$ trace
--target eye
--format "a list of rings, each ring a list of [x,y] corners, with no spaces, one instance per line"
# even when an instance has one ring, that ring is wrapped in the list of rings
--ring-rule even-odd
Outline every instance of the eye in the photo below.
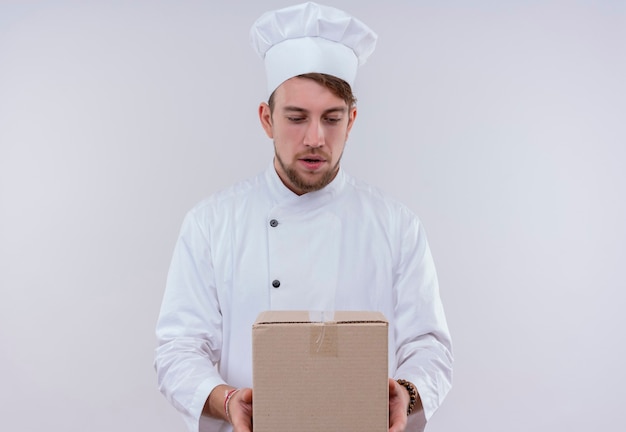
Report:
[[[286,117],[289,122],[298,123],[299,123],[305,120],[305,118],[304,117],[296,116],[288,116]]]
[[[339,124],[337,123],[341,122],[342,118],[332,117],[328,117],[324,120],[330,124]]]

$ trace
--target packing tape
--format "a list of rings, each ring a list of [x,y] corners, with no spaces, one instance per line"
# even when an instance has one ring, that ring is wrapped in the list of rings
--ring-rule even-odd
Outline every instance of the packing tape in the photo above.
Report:
[[[334,311],[309,311],[309,318],[310,322],[316,323],[317,322],[323,323],[330,322],[334,322]]]
[[[311,311],[309,314],[310,321],[315,325],[311,325],[310,338],[310,354],[313,356],[328,357],[337,357],[338,353],[338,328],[337,324],[334,320],[334,311]]]

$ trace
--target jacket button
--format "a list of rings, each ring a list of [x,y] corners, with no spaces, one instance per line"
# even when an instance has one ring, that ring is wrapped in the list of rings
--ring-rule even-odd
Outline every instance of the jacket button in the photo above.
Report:
[[[272,286],[275,288],[281,287],[280,286],[280,282],[279,280],[275,280],[272,282]]]
[[[279,226],[278,225],[278,221],[276,219],[272,219],[270,222],[270,226],[273,227]]]

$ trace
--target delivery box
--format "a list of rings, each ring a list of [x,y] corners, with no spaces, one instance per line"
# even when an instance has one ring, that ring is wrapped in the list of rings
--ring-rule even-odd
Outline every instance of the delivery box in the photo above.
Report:
[[[383,314],[377,312],[337,311],[333,313],[318,313],[299,311],[268,311],[260,314],[253,326],[253,426],[255,432],[384,432],[388,430],[388,324]]]

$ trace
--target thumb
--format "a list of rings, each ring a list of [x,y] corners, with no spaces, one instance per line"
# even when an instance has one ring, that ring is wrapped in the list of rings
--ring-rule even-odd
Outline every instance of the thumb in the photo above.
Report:
[[[395,394],[397,391],[397,384],[395,380],[391,378],[390,377],[388,381],[389,389],[389,394],[390,396],[395,395]]]
[[[243,388],[240,393],[241,401],[248,404],[252,403],[252,389],[248,388]]]

